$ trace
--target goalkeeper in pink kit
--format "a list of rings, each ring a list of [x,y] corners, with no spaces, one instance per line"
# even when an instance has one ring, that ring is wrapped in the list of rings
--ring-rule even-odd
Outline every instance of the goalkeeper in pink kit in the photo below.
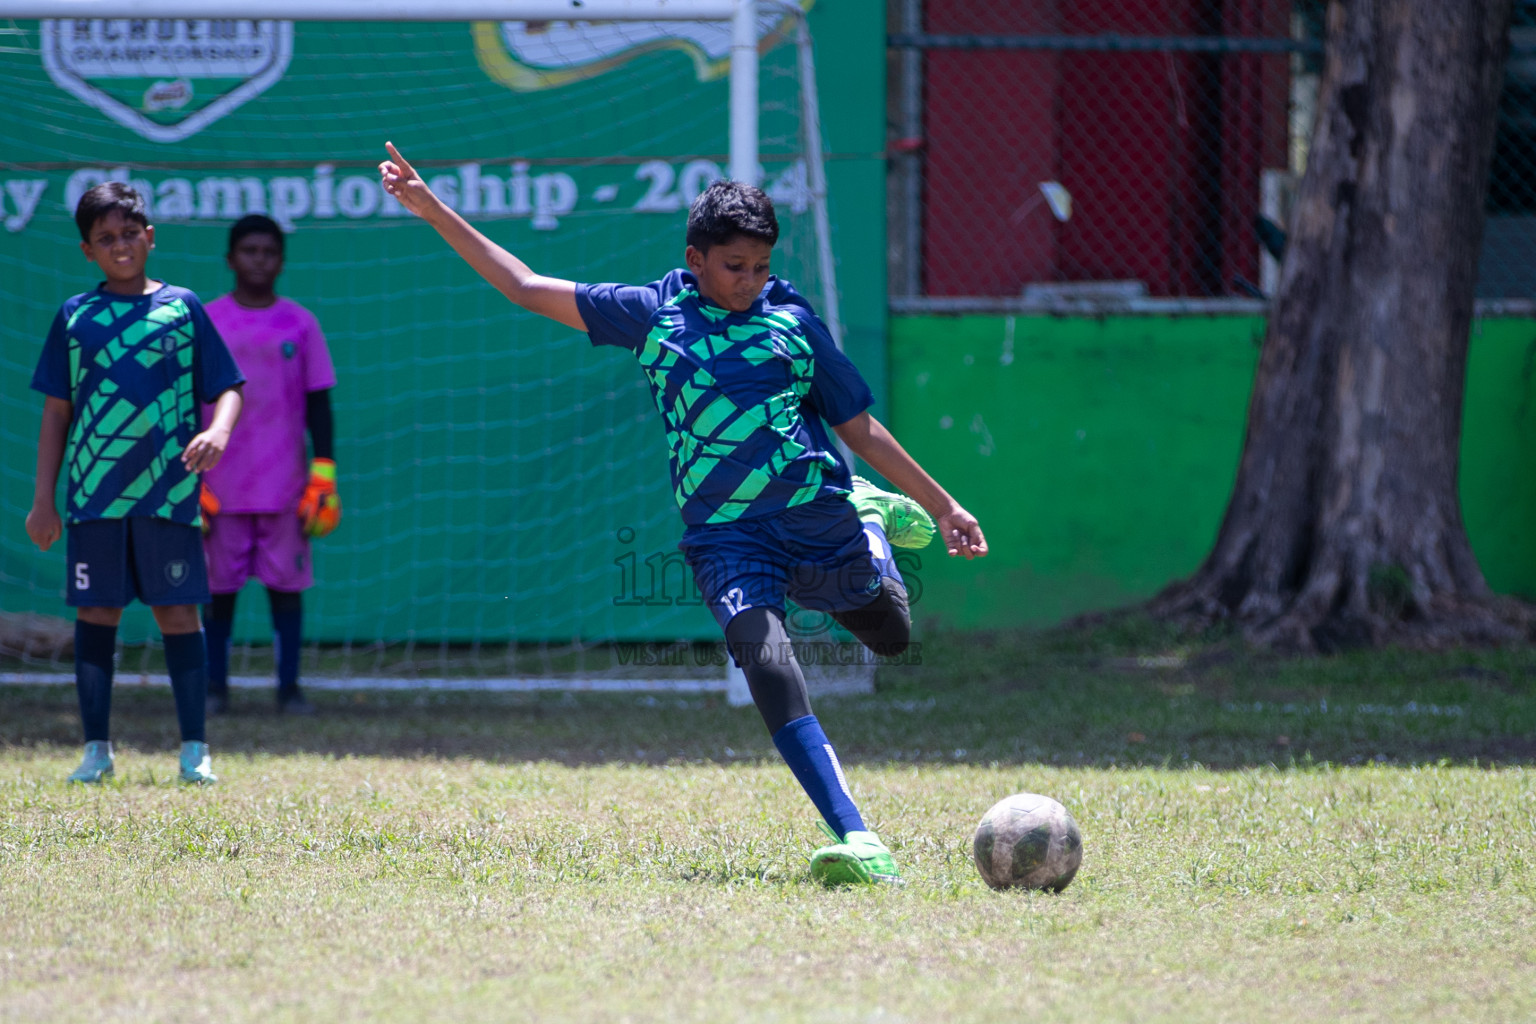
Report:
[[[202,506],[211,601],[204,618],[209,664],[208,710],[215,715],[227,711],[230,640],[238,592],[252,576],[267,587],[274,630],[278,711],[290,714],[312,714],[314,709],[299,690],[298,675],[302,630],[302,592],[314,584],[310,540],[328,534],[339,522],[341,507],[336,491],[330,390],[335,384],[335,371],[317,319],[301,305],[274,293],[283,264],[285,237],[276,222],[254,213],[231,227],[227,263],[235,275],[235,290],[207,305],[209,315],[247,376],[246,415],[238,443],[230,445],[221,464],[203,475]],[[306,455],[306,429],[314,457]]]

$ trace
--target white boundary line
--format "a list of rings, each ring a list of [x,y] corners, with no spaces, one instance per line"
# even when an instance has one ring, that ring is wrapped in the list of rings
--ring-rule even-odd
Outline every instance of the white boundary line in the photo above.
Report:
[[[631,679],[555,677],[469,678],[386,677],[304,678],[303,687],[319,691],[428,691],[493,692],[589,692],[705,694],[726,692],[727,682],[723,675],[718,678]],[[0,673],[0,685],[74,685],[74,675],[62,673],[14,673]],[[169,687],[165,675],[118,671],[114,679],[114,685]],[[230,687],[245,689],[273,689],[277,684],[269,676],[232,676],[229,680]]]

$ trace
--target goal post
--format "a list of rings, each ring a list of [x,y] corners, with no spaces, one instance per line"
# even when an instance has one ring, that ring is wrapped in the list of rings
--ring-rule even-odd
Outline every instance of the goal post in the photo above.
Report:
[[[479,20],[580,21],[730,21],[741,7],[736,0],[426,0],[264,0],[260,8],[263,20],[312,21],[475,21]],[[225,0],[8,0],[0,5],[0,17],[19,19],[120,18],[214,19],[249,17],[252,8]]]

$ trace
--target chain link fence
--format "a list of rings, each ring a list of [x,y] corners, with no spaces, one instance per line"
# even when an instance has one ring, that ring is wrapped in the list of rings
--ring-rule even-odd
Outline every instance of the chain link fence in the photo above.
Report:
[[[890,163],[890,275],[893,309],[960,309],[980,298],[1029,306],[1174,305],[1262,299],[1275,290],[1290,201],[1305,164],[1322,66],[1325,0],[888,0]],[[1536,0],[1518,0],[1511,58],[1488,197],[1489,218],[1479,291],[1482,298],[1525,299],[1536,293]]]

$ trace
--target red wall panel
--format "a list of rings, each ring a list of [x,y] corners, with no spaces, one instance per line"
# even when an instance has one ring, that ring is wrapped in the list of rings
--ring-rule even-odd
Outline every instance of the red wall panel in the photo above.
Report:
[[[1057,223],[1038,200],[1038,183],[1057,177],[1058,163],[1055,111],[1059,58],[1049,53],[1022,54],[1003,51],[935,50],[928,54],[925,72],[925,289],[932,295],[1017,294],[1026,281],[1051,280],[1055,273]],[[1024,4],[986,4],[933,0],[927,6],[927,29],[931,32],[1053,33],[1059,31],[1055,1]]]
[[[1256,281],[1258,244],[1251,225],[1258,210],[1260,171],[1286,165],[1288,58],[1179,53],[934,50],[925,60],[925,290],[932,295],[1015,295],[1030,281],[1141,280],[1155,296],[1225,295],[1235,274]],[[1289,30],[1286,0],[1097,0],[1027,3],[928,0],[925,28],[935,33],[1285,36]],[[1039,182],[1054,179],[1066,185],[1076,201],[1072,221],[1059,225],[1037,199]]]

